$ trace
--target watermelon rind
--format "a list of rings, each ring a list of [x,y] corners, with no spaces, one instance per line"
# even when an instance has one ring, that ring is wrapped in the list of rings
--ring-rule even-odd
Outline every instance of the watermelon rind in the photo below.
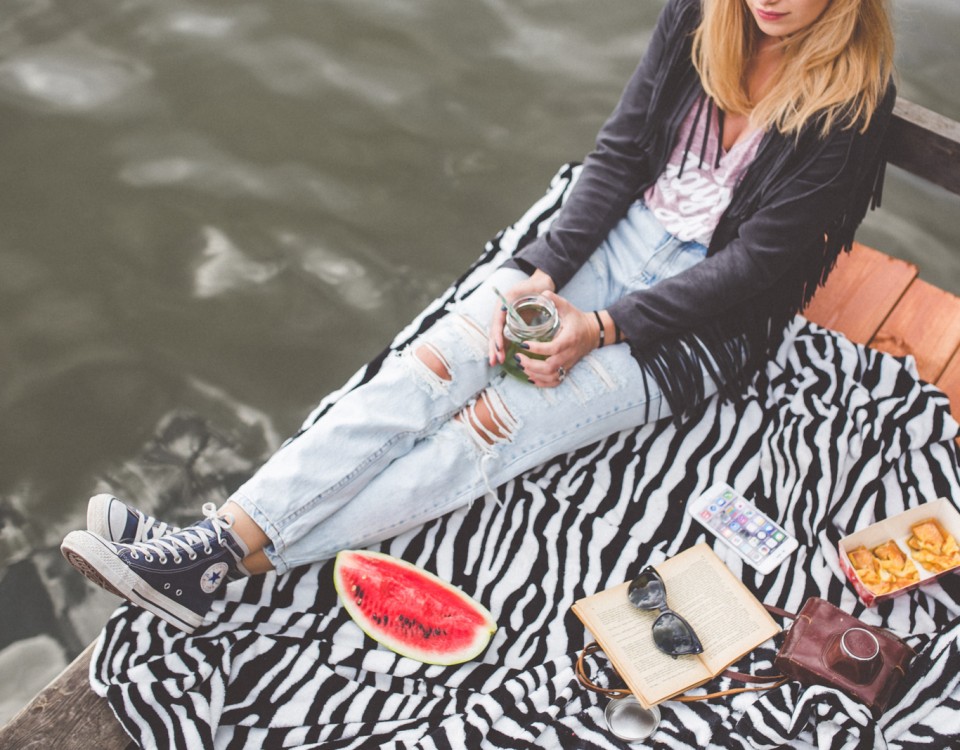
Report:
[[[427,664],[452,665],[472,660],[486,648],[498,626],[489,611],[460,589],[432,573],[404,560],[382,553],[366,550],[344,550],[337,555],[334,567],[334,584],[340,599],[351,618],[369,637],[398,654]],[[438,635],[439,629],[426,628],[427,639],[415,644],[394,636],[400,622],[418,623],[431,616],[444,618],[442,622],[458,628],[459,647],[444,639],[445,631]],[[397,598],[408,605],[400,618],[395,612],[393,628],[381,621],[375,622],[363,607],[365,598],[368,609],[375,604],[382,609],[397,605]],[[387,573],[412,579],[417,585],[401,591],[391,587]],[[356,576],[362,568],[369,577],[363,591],[351,591],[350,577]],[[440,595],[446,607],[442,613],[426,611],[432,602],[432,594]],[[380,585],[388,587],[383,593],[376,589]],[[411,634],[409,628],[404,634],[409,638]],[[424,628],[418,624],[422,634]]]

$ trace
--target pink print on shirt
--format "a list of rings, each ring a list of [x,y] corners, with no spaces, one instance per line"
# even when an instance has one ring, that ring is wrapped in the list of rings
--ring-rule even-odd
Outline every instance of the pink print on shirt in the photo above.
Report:
[[[707,117],[705,106],[697,119],[698,107],[696,101],[681,124],[676,143],[665,169],[658,180],[644,195],[644,201],[666,230],[681,240],[693,240],[707,246],[721,216],[729,204],[737,180],[754,158],[764,132],[756,129],[748,133],[726,153],[721,152],[717,163],[717,154],[720,147],[718,117]],[[701,148],[708,119],[710,127],[705,148]],[[690,146],[681,175],[681,165],[688,142]],[[690,131],[696,118],[696,127],[691,141]]]

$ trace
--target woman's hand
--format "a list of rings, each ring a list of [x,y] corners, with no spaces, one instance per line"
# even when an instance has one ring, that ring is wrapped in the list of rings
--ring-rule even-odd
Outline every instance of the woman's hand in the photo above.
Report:
[[[529,354],[543,355],[546,359],[537,359],[529,356],[525,353],[517,355],[524,372],[532,383],[540,387],[554,387],[560,384],[568,371],[587,354],[599,345],[599,333],[596,316],[591,312],[583,312],[562,297],[548,291],[542,295],[555,304],[561,321],[561,328],[557,335],[549,342],[528,341],[525,348]]]
[[[512,303],[521,297],[528,295],[542,294],[546,292],[552,292],[556,289],[552,278],[546,273],[538,269],[529,277],[504,292],[504,296]],[[505,344],[503,336],[503,330],[507,314],[505,310],[501,309],[501,305],[496,305],[488,334],[489,344],[488,362],[492,366],[503,364],[505,355]]]

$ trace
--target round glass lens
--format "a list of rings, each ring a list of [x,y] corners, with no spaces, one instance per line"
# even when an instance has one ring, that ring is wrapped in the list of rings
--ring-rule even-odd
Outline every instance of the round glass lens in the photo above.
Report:
[[[629,601],[635,606],[643,610],[657,609],[665,604],[666,598],[664,584],[657,574],[650,568],[646,569],[632,581],[628,588],[627,596]]]
[[[699,640],[688,623],[673,612],[664,612],[655,621],[652,628],[654,643],[664,652],[673,656],[702,653],[703,649]]]

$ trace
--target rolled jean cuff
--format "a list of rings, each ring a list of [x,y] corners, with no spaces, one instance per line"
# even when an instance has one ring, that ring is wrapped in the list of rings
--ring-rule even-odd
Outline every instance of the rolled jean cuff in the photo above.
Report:
[[[239,491],[230,496],[229,501],[233,502],[248,514],[270,540],[271,543],[263,548],[263,552],[278,574],[287,572],[289,567],[280,551],[285,547],[281,533],[268,517],[254,501]]]

